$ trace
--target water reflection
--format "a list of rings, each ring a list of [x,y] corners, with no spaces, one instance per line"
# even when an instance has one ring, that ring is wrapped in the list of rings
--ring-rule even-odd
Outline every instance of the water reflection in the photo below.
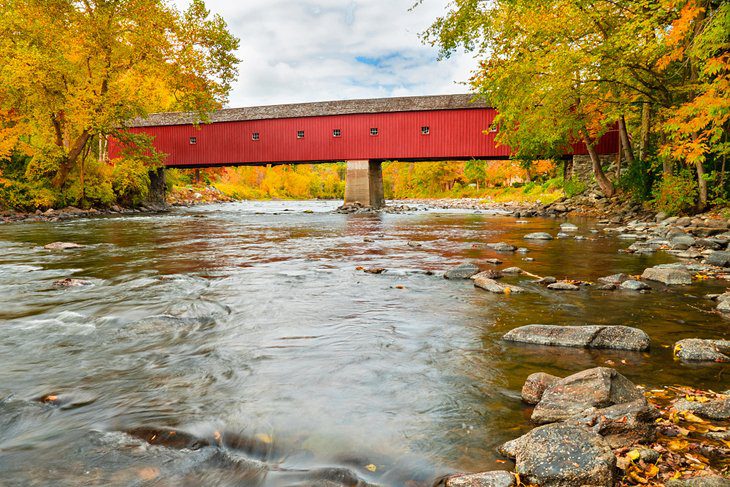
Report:
[[[524,295],[494,295],[474,289],[468,282],[445,281],[438,274],[453,264],[496,257],[536,274],[591,280],[614,272],[639,273],[647,266],[672,261],[668,255],[634,256],[616,252],[629,243],[607,238],[592,220],[575,220],[586,240],[524,241],[522,235],[536,230],[557,233],[558,221],[536,219],[517,225],[514,218],[479,214],[419,212],[399,215],[341,215],[329,213],[335,204],[316,202],[242,203],[182,210],[163,216],[121,217],[42,224],[7,225],[0,228],[0,400],[0,469],[13,485],[99,483],[117,485],[244,484],[278,485],[305,481],[325,467],[347,467],[362,477],[386,485],[401,485],[408,480],[426,483],[446,471],[497,468],[495,446],[529,429],[529,411],[518,399],[524,377],[538,370],[564,375],[599,364],[613,364],[635,382],[647,385],[686,383],[718,389],[730,387],[728,366],[688,366],[672,361],[670,346],[686,337],[727,337],[727,323],[707,311],[712,306],[700,296],[723,289],[723,283],[712,281],[670,291],[658,285],[650,295],[588,290],[575,293],[552,293],[521,278],[508,278],[529,289]],[[498,338],[509,329],[531,323],[572,324],[621,324],[643,328],[653,340],[651,353],[551,349],[502,343]],[[119,432],[142,427],[173,428],[210,439],[218,432],[274,441],[277,454],[260,460],[236,448],[187,450],[146,445],[141,440]],[[522,254],[498,254],[483,245],[498,240],[530,248],[528,263]],[[53,241],[75,241],[89,246],[76,251],[50,252],[39,247]],[[91,287],[58,290],[51,283],[65,277],[91,279]],[[79,403],[66,409],[33,401],[50,394]],[[356,271],[357,266],[387,268],[389,272],[377,275]]]

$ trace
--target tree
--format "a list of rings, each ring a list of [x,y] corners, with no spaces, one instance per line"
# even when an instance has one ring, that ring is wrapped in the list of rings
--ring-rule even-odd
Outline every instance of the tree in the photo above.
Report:
[[[143,117],[152,111],[175,110],[196,111],[204,121],[205,114],[225,103],[236,75],[238,59],[233,55],[240,42],[228,32],[225,22],[218,16],[211,17],[202,0],[194,0],[185,12],[179,12],[162,0],[0,0],[0,97],[0,110],[14,110],[28,125],[33,135],[34,159],[28,170],[52,180],[54,186],[59,189],[66,184],[71,171],[89,149],[94,139],[118,133],[134,118]]]

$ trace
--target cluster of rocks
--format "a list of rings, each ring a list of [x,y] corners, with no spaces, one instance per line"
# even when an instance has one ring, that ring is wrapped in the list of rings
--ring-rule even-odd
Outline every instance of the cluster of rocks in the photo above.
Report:
[[[334,210],[334,213],[345,214],[382,213],[397,214],[417,211],[421,208],[400,204],[393,204],[384,206],[378,209],[366,206],[356,202],[357,203],[346,203]]]
[[[642,390],[613,368],[597,367],[562,378],[541,372],[530,375],[523,386],[521,395],[524,402],[534,406],[531,417],[532,422],[539,425],[526,434],[501,446],[499,452],[514,460],[521,485],[534,484],[544,487],[601,486],[609,487],[617,484],[621,478],[617,455],[628,448],[634,448],[643,463],[657,463],[661,457],[660,452],[647,446],[657,438],[656,420],[660,417],[658,410],[648,402]],[[700,402],[685,400],[677,401],[673,407],[675,411],[688,411],[704,418],[730,420],[730,396],[720,394],[716,399]],[[515,476],[503,471],[450,476],[445,482],[447,487],[479,486],[493,486],[506,487],[518,484]],[[672,481],[674,486],[709,485],[728,485],[730,481],[717,476],[702,477],[710,484],[697,479]]]
[[[60,209],[55,209],[51,208],[44,211],[38,210],[30,213],[7,211],[0,214],[0,224],[16,222],[55,222],[79,218],[83,218],[121,214],[150,213],[158,213],[167,211],[167,206],[149,203],[136,208],[124,208],[117,205],[104,209],[82,209],[71,206]]]

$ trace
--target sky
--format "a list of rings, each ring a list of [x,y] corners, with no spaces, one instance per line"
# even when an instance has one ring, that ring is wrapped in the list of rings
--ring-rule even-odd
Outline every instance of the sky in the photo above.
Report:
[[[234,85],[228,106],[234,107],[362,98],[461,93],[469,92],[464,84],[476,63],[470,54],[458,53],[448,59],[439,61],[437,49],[422,43],[419,34],[426,30],[436,18],[444,13],[448,0],[424,0],[422,4],[411,10],[416,0],[206,0],[207,8],[225,18],[230,29],[242,42],[237,56],[242,59],[238,81]],[[185,8],[190,0],[173,0],[179,8]]]

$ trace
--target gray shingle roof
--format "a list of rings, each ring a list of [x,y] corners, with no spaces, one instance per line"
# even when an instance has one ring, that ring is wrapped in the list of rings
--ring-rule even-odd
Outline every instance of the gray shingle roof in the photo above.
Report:
[[[420,111],[461,109],[476,108],[486,108],[481,101],[473,101],[473,95],[459,95],[447,95],[367,99],[305,103],[224,109],[210,114],[210,122],[228,122],[273,119],[357,114]],[[131,121],[131,127],[145,127],[179,125],[186,125],[199,121],[197,114],[185,112],[151,114],[148,118]]]

